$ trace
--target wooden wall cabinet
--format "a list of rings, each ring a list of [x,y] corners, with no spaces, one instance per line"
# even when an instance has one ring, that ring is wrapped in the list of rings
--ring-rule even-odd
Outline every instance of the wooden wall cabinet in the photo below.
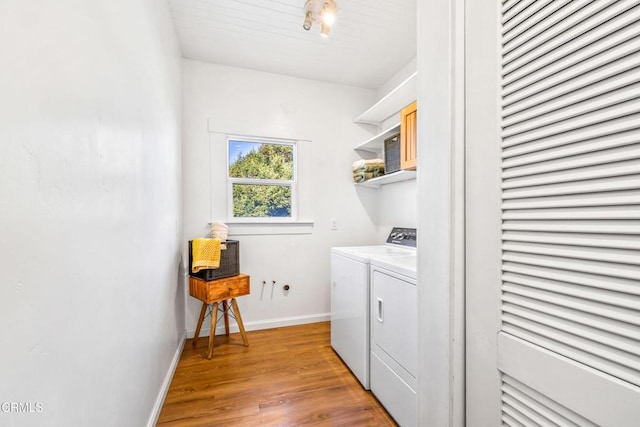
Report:
[[[417,102],[413,102],[413,103],[402,109],[400,113],[401,123],[400,129],[401,163],[401,169],[406,170],[416,170],[417,164]]]

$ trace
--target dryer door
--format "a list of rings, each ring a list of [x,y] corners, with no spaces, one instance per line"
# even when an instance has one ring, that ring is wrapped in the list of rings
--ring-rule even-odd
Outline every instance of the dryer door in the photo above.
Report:
[[[416,392],[417,352],[418,348],[417,337],[417,307],[415,282],[411,282],[390,271],[372,266],[370,275],[372,292],[371,305],[371,374],[370,378],[371,390],[395,420],[402,426],[411,427],[417,425],[417,401]]]
[[[402,278],[403,276],[394,274],[385,270],[372,267],[371,274],[372,297],[371,301],[372,343],[376,347],[374,351],[381,351],[390,357],[412,376],[416,378],[417,370],[417,302],[416,288],[415,284]]]

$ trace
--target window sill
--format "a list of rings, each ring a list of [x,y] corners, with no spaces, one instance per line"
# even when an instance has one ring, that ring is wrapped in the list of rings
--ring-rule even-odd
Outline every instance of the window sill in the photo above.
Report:
[[[244,221],[240,222],[232,222],[234,221],[225,222],[225,224],[229,226],[229,236],[260,235],[290,235],[311,234],[313,230],[314,222],[310,220],[305,221],[277,222],[263,222],[259,221],[251,222]]]

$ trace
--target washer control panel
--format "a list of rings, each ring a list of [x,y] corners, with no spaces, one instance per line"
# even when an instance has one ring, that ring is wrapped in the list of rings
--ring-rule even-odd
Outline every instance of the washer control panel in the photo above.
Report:
[[[417,241],[417,228],[412,228],[394,227],[391,232],[386,242],[387,243],[415,248]]]

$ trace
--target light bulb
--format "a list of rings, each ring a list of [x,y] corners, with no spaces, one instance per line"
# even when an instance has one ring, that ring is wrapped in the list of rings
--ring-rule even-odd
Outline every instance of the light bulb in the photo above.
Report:
[[[312,15],[311,11],[307,11],[305,17],[305,19],[303,24],[303,28],[306,30],[310,30],[310,29],[312,25]]]
[[[323,20],[328,26],[332,26],[335,21],[335,17],[337,9],[337,7],[334,0],[325,0],[323,4],[321,15]]]
[[[335,13],[332,11],[326,11],[323,16],[323,22],[329,26],[332,26],[335,21]]]
[[[322,22],[321,25],[321,36],[324,37],[328,37],[331,27],[328,25],[324,22]]]

